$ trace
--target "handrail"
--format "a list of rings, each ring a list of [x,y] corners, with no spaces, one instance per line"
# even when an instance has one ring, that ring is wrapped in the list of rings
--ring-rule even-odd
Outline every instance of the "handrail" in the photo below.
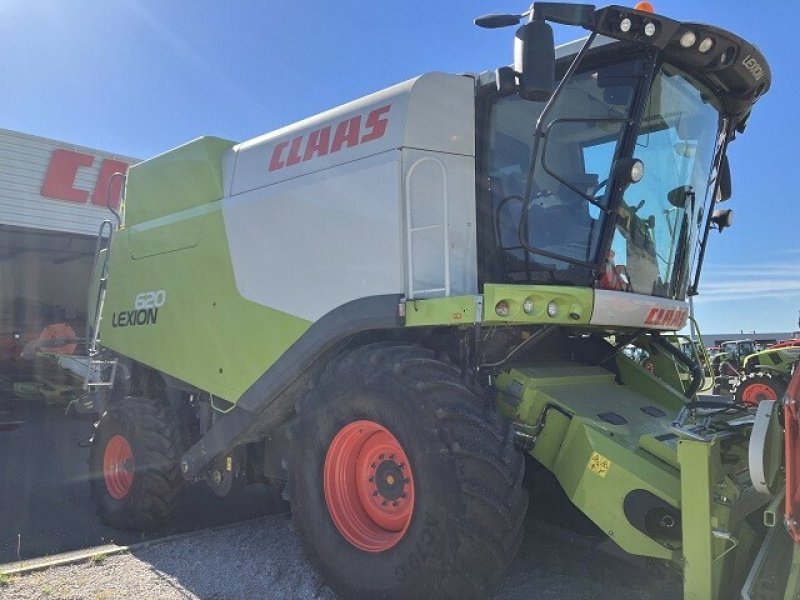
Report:
[[[695,332],[700,343],[700,351],[702,358],[702,365],[704,376],[704,381],[699,391],[704,392],[714,388],[714,373],[711,359],[704,342],[698,322],[693,316],[689,316],[690,326]],[[710,375],[708,378],[709,384],[706,383],[705,373],[707,368]],[[695,340],[692,340],[693,345]]]
[[[105,281],[108,273],[108,253],[107,251],[100,269],[93,319],[93,326],[87,319],[86,330],[86,338],[89,342],[88,352],[90,356],[96,352],[96,345],[103,302]],[[94,287],[95,279],[98,275],[98,262],[103,249],[110,249],[115,229],[114,224],[109,220],[104,220],[100,225],[96,242],[93,263],[94,267],[92,273],[92,278],[89,289],[93,291]],[[104,233],[107,228],[108,232],[107,239],[104,244]]]

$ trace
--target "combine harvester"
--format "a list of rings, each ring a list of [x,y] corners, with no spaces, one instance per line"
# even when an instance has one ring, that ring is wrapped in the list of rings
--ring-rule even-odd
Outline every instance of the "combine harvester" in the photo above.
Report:
[[[148,528],[171,516],[182,484],[203,481],[221,495],[252,481],[283,482],[304,550],[342,598],[481,598],[507,567],[521,542],[528,497],[521,484],[525,467],[549,469],[575,505],[625,551],[682,568],[686,598],[793,596],[799,588],[791,541],[778,516],[785,471],[790,476],[789,529],[796,540],[797,425],[789,405],[787,464],[782,461],[779,403],[760,403],[757,414],[729,403],[696,397],[703,370],[660,335],[684,326],[711,230],[728,226],[731,212],[715,205],[731,196],[727,146],[744,128],[754,104],[771,86],[768,63],[754,45],[720,28],[668,19],[641,5],[638,9],[536,2],[524,15],[491,15],[475,21],[485,27],[517,25],[514,66],[477,76],[429,73],[244,143],[204,137],[130,168],[124,214],[97,261],[89,388],[94,400],[106,402],[89,453],[93,492],[105,522],[120,528]],[[583,27],[590,37],[555,49],[550,22]],[[655,376],[624,356],[629,343],[654,349]],[[685,390],[676,363],[693,374]]]

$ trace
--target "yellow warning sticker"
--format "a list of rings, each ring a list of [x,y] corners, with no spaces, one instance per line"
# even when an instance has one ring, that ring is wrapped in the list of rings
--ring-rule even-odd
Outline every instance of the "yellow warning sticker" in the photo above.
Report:
[[[588,469],[601,477],[605,477],[612,464],[611,461],[597,452],[593,452],[588,463]]]

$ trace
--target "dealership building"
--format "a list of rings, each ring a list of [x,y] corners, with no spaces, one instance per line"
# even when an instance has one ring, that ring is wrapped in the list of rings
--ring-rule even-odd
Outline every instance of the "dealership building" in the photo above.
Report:
[[[22,343],[36,336],[48,323],[67,323],[83,331],[86,319],[87,293],[98,231],[102,221],[114,218],[107,205],[118,208],[123,178],[113,175],[124,172],[138,159],[8,130],[0,129],[0,361],[11,359],[19,350]]]

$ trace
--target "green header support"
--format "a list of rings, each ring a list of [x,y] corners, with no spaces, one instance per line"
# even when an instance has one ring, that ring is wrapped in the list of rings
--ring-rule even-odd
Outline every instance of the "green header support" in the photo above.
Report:
[[[681,490],[682,528],[684,563],[684,600],[712,600],[718,597],[718,585],[714,570],[714,548],[715,544],[712,531],[712,492],[714,483],[712,479],[712,444],[704,442],[689,440],[680,440],[678,447],[678,458],[681,468]]]

